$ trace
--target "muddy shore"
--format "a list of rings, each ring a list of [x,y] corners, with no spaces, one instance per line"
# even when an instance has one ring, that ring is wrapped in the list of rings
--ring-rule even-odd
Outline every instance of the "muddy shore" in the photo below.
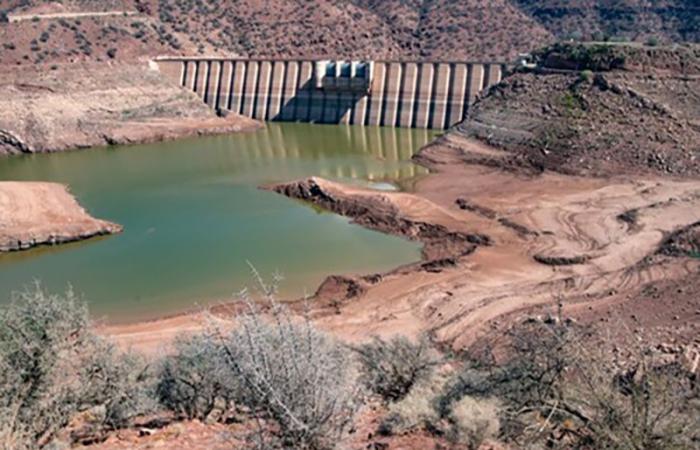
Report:
[[[82,208],[64,185],[54,183],[32,182],[0,182],[0,253],[4,252],[24,250],[42,245],[51,245],[88,239],[97,236],[122,232],[122,227],[117,224],[93,218]]]
[[[318,178],[265,187],[284,195],[303,200],[348,217],[366,227],[424,242],[423,261],[383,274],[370,274],[361,277],[331,276],[321,285],[312,301],[314,319],[322,327],[347,340],[356,341],[375,335],[430,333],[437,341],[461,350],[510,323],[554,311],[563,303],[575,314],[574,305],[583,304],[596,309],[598,300],[608,308],[613,297],[626,306],[640,290],[654,282],[696,277],[700,269],[698,258],[669,256],[659,252],[668,236],[700,221],[700,182],[647,177],[587,178],[546,172],[536,176],[473,163],[485,154],[498,155],[496,150],[452,132],[420,151],[415,160],[431,170],[431,174],[418,181],[413,192],[382,192],[343,185]],[[161,347],[180,332],[201,329],[201,315],[194,313],[143,323],[102,327],[102,331],[113,336],[120,344],[149,352]],[[669,318],[650,319],[654,327],[672,327],[691,343],[698,331],[691,299],[673,307],[688,314],[671,323]],[[621,218],[631,209],[635,209],[633,224]]]

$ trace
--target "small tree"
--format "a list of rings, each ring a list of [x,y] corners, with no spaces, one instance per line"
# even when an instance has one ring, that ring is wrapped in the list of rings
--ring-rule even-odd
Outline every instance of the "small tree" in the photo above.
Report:
[[[53,442],[58,433],[70,423],[77,413],[98,407],[102,412],[95,425],[101,429],[123,426],[135,415],[141,412],[143,397],[140,384],[143,367],[134,357],[125,357],[90,332],[87,308],[69,289],[63,296],[47,294],[38,283],[33,288],[13,295],[11,302],[0,310],[0,441],[5,449],[13,450],[42,448]]]

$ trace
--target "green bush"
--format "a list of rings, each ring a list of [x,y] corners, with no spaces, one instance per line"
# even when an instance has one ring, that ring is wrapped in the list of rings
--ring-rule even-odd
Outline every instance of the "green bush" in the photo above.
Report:
[[[584,70],[580,72],[579,77],[580,80],[587,83],[592,83],[594,79],[594,73],[590,70]]]

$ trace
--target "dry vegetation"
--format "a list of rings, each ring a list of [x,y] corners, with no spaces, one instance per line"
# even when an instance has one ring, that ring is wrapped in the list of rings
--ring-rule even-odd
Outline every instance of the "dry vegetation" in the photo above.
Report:
[[[90,331],[85,305],[69,291],[63,296],[49,295],[38,286],[18,295],[2,310],[0,340],[0,412],[3,449],[48,448],[61,442],[100,442],[111,431],[131,426],[147,417],[162,417],[161,423],[182,420],[245,424],[245,436],[230,439],[230,447],[327,449],[348,441],[362,405],[377,397],[387,411],[374,432],[383,440],[398,434],[423,433],[451,447],[477,449],[486,441],[497,441],[520,448],[660,450],[692,448],[699,441],[700,400],[696,374],[679,360],[661,359],[641,345],[624,361],[585,346],[589,331],[562,319],[523,322],[481,354],[441,355],[426,339],[414,343],[402,337],[387,340],[377,338],[352,350],[316,329],[307,319],[293,316],[275,300],[275,288],[260,283],[265,310],[264,314],[248,294],[243,295],[246,313],[236,314],[234,330],[220,317],[212,317],[206,333],[179,339],[170,355],[149,363],[131,354],[119,352]]]

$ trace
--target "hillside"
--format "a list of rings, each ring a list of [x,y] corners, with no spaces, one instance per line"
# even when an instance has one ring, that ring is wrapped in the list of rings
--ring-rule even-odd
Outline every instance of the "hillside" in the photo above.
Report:
[[[624,173],[684,176],[697,177],[700,172],[700,49],[694,46],[673,48],[633,46],[573,45],[557,45],[538,53],[540,70],[513,74],[483,96],[470,110],[467,118],[454,132],[471,137],[475,137],[506,151],[497,158],[500,164],[537,171],[552,170],[569,174],[603,176]]]
[[[692,0],[665,0],[652,2],[640,0],[514,0],[514,4],[545,27],[550,32],[560,38],[575,37],[586,39],[599,39],[605,36],[622,38],[635,41],[644,41],[652,37],[663,43],[683,41],[696,42],[700,41],[700,2]]]
[[[621,2],[582,0],[571,2],[539,0],[470,0],[457,2],[449,0],[277,0],[264,2],[255,0],[111,0],[103,2],[84,0],[45,1],[27,0],[1,0],[0,21],[21,14],[30,20],[0,24],[0,60],[4,64],[42,64],[91,60],[133,60],[158,54],[218,53],[268,57],[309,57],[407,59],[448,59],[511,60],[519,54],[566,37],[628,39],[644,41],[652,38],[661,42],[700,40],[698,3],[675,0],[656,2],[654,8],[639,0]],[[73,13],[108,12],[117,14],[91,17],[70,17]],[[51,18],[32,19],[32,15],[59,14]]]

